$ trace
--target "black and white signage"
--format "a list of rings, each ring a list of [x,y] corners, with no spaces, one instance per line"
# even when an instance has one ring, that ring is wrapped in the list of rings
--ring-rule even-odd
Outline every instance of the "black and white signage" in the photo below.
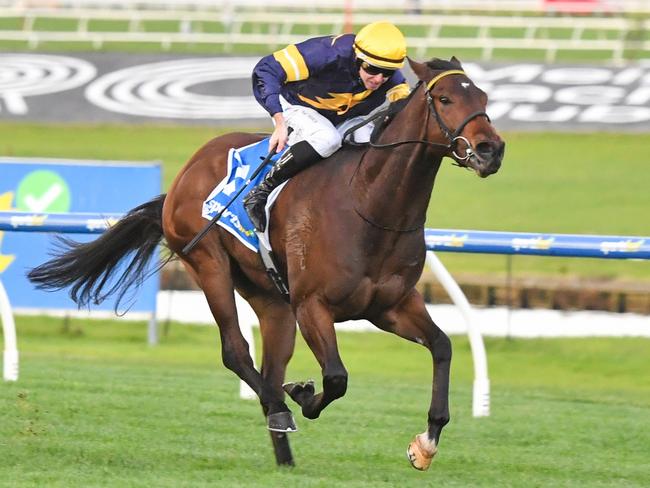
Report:
[[[632,66],[621,68],[574,66],[561,67],[536,64],[518,64],[502,67],[493,67],[469,64],[466,69],[474,81],[490,95],[489,113],[493,120],[501,121],[504,126],[521,128],[545,126],[582,127],[595,129],[610,127],[625,129],[650,129],[650,66]]]
[[[27,114],[29,110],[26,99],[40,95],[49,95],[66,91],[82,86],[96,77],[97,72],[93,64],[83,60],[70,57],[34,54],[0,54],[0,93],[1,109],[6,113],[22,116]]]
[[[166,120],[177,123],[269,125],[269,118],[252,96],[250,75],[257,58],[189,57],[162,55],[132,55],[113,53],[100,53],[77,55],[0,54],[0,120],[88,122],[158,122]],[[548,129],[592,130],[650,130],[650,64],[621,67],[560,66],[530,63],[508,64],[464,63],[469,76],[490,95],[489,115],[499,128],[525,130]]]

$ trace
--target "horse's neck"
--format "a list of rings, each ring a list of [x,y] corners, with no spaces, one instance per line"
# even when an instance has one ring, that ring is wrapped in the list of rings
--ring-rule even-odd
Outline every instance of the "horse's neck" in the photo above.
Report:
[[[434,182],[442,157],[440,150],[423,143],[408,143],[394,148],[378,149],[370,149],[364,156],[354,180],[355,191],[359,213],[368,220],[382,227],[403,230],[414,228],[424,223],[427,209]],[[423,101],[414,99],[401,111],[384,131],[377,142],[383,144],[409,140],[426,140],[427,125],[436,123],[430,120],[429,108]],[[422,97],[422,93],[415,93],[413,97]]]

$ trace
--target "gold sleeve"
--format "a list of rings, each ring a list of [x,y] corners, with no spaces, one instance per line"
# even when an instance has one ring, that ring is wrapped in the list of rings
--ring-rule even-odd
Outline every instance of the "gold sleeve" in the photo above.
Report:
[[[307,79],[309,76],[309,71],[307,66],[303,57],[296,47],[295,45],[290,45],[283,49],[275,52],[274,51],[273,56],[275,59],[282,67],[286,73],[286,82],[292,82]]]
[[[395,102],[396,101],[407,97],[410,93],[410,89],[407,83],[402,83],[397,85],[389,90],[386,95],[387,99],[391,102]]]

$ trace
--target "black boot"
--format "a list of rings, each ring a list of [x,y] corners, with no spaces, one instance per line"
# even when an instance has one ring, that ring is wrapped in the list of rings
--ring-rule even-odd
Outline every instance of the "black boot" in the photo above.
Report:
[[[272,190],[307,167],[322,158],[307,141],[300,141],[288,149],[276,162],[264,179],[257,187],[253,188],[243,200],[243,204],[248,215],[256,229],[260,232],[264,232],[266,226],[265,205],[268,197]]]

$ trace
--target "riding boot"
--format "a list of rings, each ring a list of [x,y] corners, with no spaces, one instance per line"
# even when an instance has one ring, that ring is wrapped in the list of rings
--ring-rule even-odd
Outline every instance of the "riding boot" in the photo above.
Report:
[[[307,141],[300,141],[292,146],[279,158],[260,184],[251,190],[243,200],[243,204],[248,215],[251,221],[259,232],[264,232],[266,225],[265,205],[268,197],[272,190],[301,171],[322,158]]]

